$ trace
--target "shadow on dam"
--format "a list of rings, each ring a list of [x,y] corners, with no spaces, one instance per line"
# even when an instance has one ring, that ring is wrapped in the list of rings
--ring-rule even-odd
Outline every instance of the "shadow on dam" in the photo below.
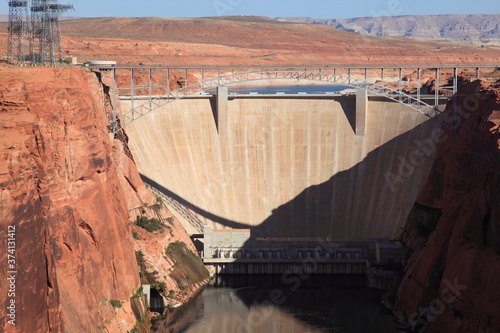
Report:
[[[256,256],[256,242],[265,243],[264,248],[281,248],[280,239],[297,240],[310,249],[320,244],[318,234],[325,240],[345,242],[355,239],[356,230],[368,228],[385,228],[378,234],[386,234],[388,238],[401,230],[433,162],[435,149],[435,129],[440,129],[430,120],[396,137],[368,153],[364,159],[349,169],[339,172],[323,183],[307,187],[292,200],[274,209],[269,217],[256,226],[228,219],[203,209],[145,176],[141,175],[144,182],[159,191],[169,199],[169,204],[183,207],[186,219],[200,228],[205,224],[202,219],[213,222],[230,229],[249,229],[251,237],[231,252],[236,257],[227,257],[233,267],[240,267],[239,271],[220,267],[219,273],[230,274],[213,278],[210,287],[206,289],[181,311],[192,313],[186,323],[175,314],[166,314],[166,319],[158,324],[158,332],[204,332],[208,330],[224,332],[273,332],[277,331],[342,332],[366,332],[375,329],[386,332],[397,332],[391,316],[380,304],[380,292],[367,288],[366,268],[328,277],[319,271],[311,272],[304,263],[326,263],[345,260],[353,267],[366,267],[366,260],[360,258],[374,255],[365,253],[360,256],[337,259],[322,259],[309,251],[308,257],[296,257],[289,275],[279,274],[253,275],[249,270],[249,258],[241,254],[253,252],[252,258],[257,258],[262,266],[266,260],[279,264],[284,257]],[[383,224],[384,216],[395,216],[391,211],[397,208],[401,210],[401,220]],[[347,216],[359,216],[360,221],[346,221]],[[210,249],[203,249],[210,256],[217,254]],[[369,224],[378,214],[378,224]],[[291,269],[286,266],[278,271]],[[422,132],[418,136],[412,132]]]
[[[365,234],[375,234],[379,237],[395,238],[401,231],[421,187],[429,172],[434,156],[436,140],[440,134],[442,138],[453,133],[439,132],[439,128],[434,121],[429,120],[396,137],[368,153],[362,161],[349,169],[339,172],[323,183],[306,188],[290,201],[274,209],[268,218],[255,226],[225,218],[196,205],[142,174],[142,180],[169,199],[168,206],[177,206],[174,210],[201,232],[205,224],[210,221],[225,227],[235,229],[250,229],[251,237],[319,237],[331,240],[355,240],[366,239]],[[412,134],[419,131],[419,135]]]

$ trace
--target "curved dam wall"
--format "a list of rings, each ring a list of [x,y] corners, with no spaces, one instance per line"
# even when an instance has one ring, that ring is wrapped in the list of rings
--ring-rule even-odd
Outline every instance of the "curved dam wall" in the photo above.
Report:
[[[175,204],[170,207],[185,225],[189,233],[202,233],[203,224],[212,224],[214,229],[231,228],[250,228],[254,236],[281,237],[319,237],[332,240],[356,240],[383,237],[395,238],[400,232],[432,163],[435,149],[433,143],[439,133],[439,125],[414,110],[381,97],[369,97],[365,136],[355,135],[355,96],[301,97],[267,97],[250,96],[230,99],[228,103],[228,126],[226,135],[219,135],[214,120],[214,98],[188,98],[177,101],[134,122],[126,128],[132,152],[140,172],[149,182],[172,198]],[[130,101],[121,101],[122,111],[130,108]]]

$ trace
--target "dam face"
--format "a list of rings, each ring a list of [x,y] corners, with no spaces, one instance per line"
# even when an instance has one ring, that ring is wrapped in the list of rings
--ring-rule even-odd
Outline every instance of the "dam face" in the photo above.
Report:
[[[369,97],[365,136],[355,135],[355,96],[331,96],[318,98],[303,96],[269,98],[256,96],[235,98],[228,101],[228,127],[225,135],[219,135],[213,116],[214,100],[207,97],[181,99],[132,123],[126,130],[130,138],[129,145],[141,174],[172,199],[169,206],[190,233],[202,233],[203,224],[212,225],[214,229],[231,228],[250,228],[253,235],[272,237],[319,237],[332,240],[356,240],[382,237],[395,238],[401,230],[432,163],[434,152],[434,142],[440,126],[421,114],[396,102],[380,97]],[[122,111],[130,108],[130,101],[121,101]]]

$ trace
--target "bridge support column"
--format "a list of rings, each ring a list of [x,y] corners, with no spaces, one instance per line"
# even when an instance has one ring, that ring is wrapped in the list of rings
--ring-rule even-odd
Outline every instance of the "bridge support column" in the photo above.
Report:
[[[215,116],[214,114],[217,129],[220,136],[226,136],[228,131],[228,87],[217,87],[216,91],[217,97],[216,95],[216,99]]]
[[[366,120],[368,108],[368,94],[366,90],[357,87],[356,94],[356,108],[355,131],[357,136],[364,136],[365,134]]]

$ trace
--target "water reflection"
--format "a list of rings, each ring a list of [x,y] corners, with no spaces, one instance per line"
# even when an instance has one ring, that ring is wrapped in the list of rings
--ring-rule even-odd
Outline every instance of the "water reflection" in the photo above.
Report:
[[[379,303],[380,293],[366,288],[364,277],[351,277],[313,276],[303,279],[290,277],[289,283],[283,283],[281,276],[232,276],[228,277],[218,277],[199,295],[190,303],[178,310],[167,311],[165,319],[158,321],[154,324],[154,332],[225,333],[270,333],[281,332],[285,333],[302,332],[318,333],[329,332],[398,332],[391,316]]]

